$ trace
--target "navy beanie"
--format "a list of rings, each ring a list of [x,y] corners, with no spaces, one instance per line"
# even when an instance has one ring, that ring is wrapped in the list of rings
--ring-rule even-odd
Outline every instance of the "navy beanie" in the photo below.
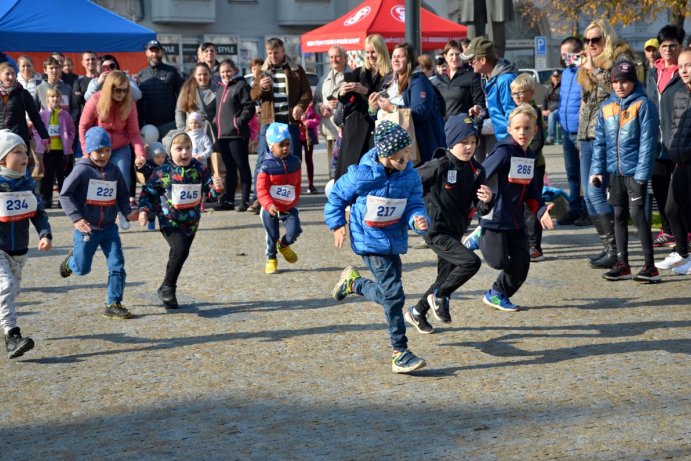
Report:
[[[450,150],[455,145],[471,136],[475,136],[480,138],[471,118],[465,112],[454,116],[449,117],[445,126],[445,133],[447,146]]]

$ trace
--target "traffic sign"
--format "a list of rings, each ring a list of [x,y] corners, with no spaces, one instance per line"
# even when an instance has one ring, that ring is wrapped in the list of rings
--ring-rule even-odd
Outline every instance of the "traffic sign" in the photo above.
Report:
[[[546,56],[547,54],[547,37],[543,36],[536,36],[535,39],[535,55],[538,56]]]

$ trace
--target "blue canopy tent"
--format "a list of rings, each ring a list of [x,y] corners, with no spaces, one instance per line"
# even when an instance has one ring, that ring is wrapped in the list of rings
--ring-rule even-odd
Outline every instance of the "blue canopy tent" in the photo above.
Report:
[[[54,51],[67,52],[80,52],[88,49],[100,52],[143,52],[145,45],[148,41],[156,38],[155,32],[134,23],[88,0],[0,0],[0,51],[50,52]]]

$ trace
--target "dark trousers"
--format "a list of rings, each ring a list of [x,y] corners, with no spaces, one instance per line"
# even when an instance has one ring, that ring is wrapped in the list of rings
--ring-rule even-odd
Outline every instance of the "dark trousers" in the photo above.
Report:
[[[542,226],[536,215],[529,207],[525,206],[525,218],[526,226],[529,236],[530,245],[542,252],[541,244],[543,231]],[[539,190],[541,194],[544,184],[545,165],[535,167],[535,180],[538,184]]]
[[[480,247],[486,263],[492,268],[502,270],[491,288],[501,293],[507,297],[510,297],[517,292],[527,278],[530,265],[530,247],[527,230],[523,228],[516,230],[506,230],[500,231],[483,228],[480,241]]]
[[[302,142],[302,146],[304,147],[305,157],[305,162],[307,170],[308,185],[312,186],[314,182],[314,166],[313,155],[314,145],[310,143]]]
[[[691,210],[691,164],[677,164],[672,174],[667,199],[666,210],[666,215],[670,223],[671,230],[675,238],[675,251],[679,254],[683,256],[688,254],[688,238],[689,224],[688,217]]]
[[[58,190],[61,191],[65,175],[65,157],[62,150],[51,150],[43,155],[44,171],[44,176],[41,182],[40,189],[43,200],[47,207],[52,206],[53,187],[56,179],[58,183]]]
[[[436,297],[447,298],[460,287],[473,277],[480,270],[481,262],[479,257],[464,246],[460,240],[447,235],[438,235],[425,241],[437,255],[438,259],[436,280],[423,295],[414,308],[420,313],[424,315],[430,308],[426,297],[436,292]]]
[[[263,225],[265,229],[266,237],[266,253],[267,259],[275,259],[277,254],[277,249],[276,244],[281,238],[281,246],[291,246],[297,239],[302,231],[300,224],[298,208],[293,208],[287,212],[281,212],[279,216],[273,216],[266,210],[263,207],[260,212]],[[284,236],[280,238],[279,223],[281,220],[286,228],[286,232]]]
[[[238,178],[238,170],[240,174],[241,191],[243,203],[249,203],[252,180],[252,175],[249,163],[249,140],[245,138],[223,138],[218,140],[219,149],[226,167],[225,196],[225,202],[234,203],[235,194]]]
[[[646,264],[652,265],[654,263],[653,256],[653,246],[651,230],[644,209],[644,205],[647,201],[647,182],[641,185],[631,176],[610,175],[611,187],[610,191],[609,202],[614,208],[614,230],[618,253],[618,261],[628,263],[628,222],[629,212],[638,232]]]
[[[674,163],[668,159],[657,159],[654,163],[651,178],[651,184],[654,198],[657,203],[660,214],[662,231],[668,234],[672,233],[670,223],[666,214],[666,206],[671,176],[674,169]]]
[[[178,228],[167,227],[160,230],[164,236],[170,247],[169,256],[166,268],[166,272],[163,285],[175,287],[182,268],[189,254],[192,243],[196,234],[188,235]]]

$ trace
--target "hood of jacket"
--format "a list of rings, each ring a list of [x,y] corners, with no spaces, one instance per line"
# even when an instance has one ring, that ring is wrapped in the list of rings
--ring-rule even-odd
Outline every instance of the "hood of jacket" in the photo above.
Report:
[[[494,68],[489,76],[489,80],[504,74],[512,73],[517,74],[518,70],[514,64],[503,58],[500,58],[496,63]]]

